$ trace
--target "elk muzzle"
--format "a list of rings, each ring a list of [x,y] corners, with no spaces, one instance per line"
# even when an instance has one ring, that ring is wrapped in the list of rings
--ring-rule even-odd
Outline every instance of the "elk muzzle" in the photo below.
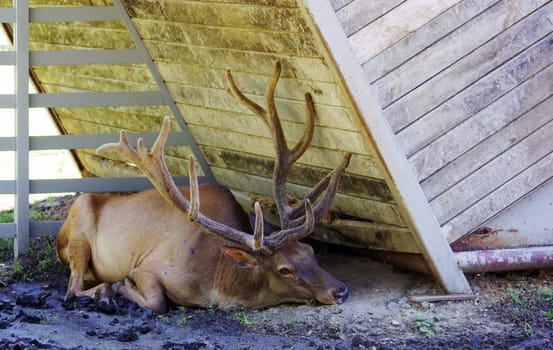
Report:
[[[347,298],[349,294],[349,289],[345,285],[339,289],[335,290],[332,294],[334,298],[336,303],[339,304],[343,303]]]
[[[337,280],[336,279],[332,287],[328,288],[328,287],[318,293],[316,291],[315,296],[316,300],[320,303],[329,305],[334,304],[342,304],[347,298],[349,294],[349,290],[347,286],[343,283]]]

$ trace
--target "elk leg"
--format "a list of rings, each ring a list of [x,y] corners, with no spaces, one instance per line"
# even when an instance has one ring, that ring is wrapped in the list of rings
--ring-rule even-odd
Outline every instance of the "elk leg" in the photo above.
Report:
[[[70,240],[69,247],[69,262],[70,274],[68,286],[65,298],[66,300],[73,296],[87,296],[94,299],[94,298],[109,299],[111,296],[111,286],[107,283],[103,283],[99,284],[94,275],[90,272],[89,267],[91,256],[91,251],[88,242],[84,239],[76,239],[74,238]],[[95,286],[90,289],[89,286]]]
[[[141,307],[146,307],[157,313],[165,313],[167,308],[164,289],[158,278],[154,274],[147,272],[134,272],[132,275],[132,281],[134,284],[127,280],[125,280],[125,284],[118,288],[117,293],[119,293],[129,300],[135,303]]]
[[[91,255],[90,247],[85,240],[77,239],[71,239],[69,246],[69,262],[70,274],[68,287],[65,298],[66,298],[76,295],[81,296],[84,289],[84,280],[88,270],[88,265],[90,261]]]

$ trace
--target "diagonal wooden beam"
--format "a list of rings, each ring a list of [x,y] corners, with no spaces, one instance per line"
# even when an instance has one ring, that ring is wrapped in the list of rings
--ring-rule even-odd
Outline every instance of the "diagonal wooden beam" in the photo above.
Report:
[[[449,245],[442,233],[438,222],[418,182],[413,170],[398,145],[390,125],[374,97],[370,86],[357,59],[353,53],[343,30],[329,1],[313,0],[300,0],[298,2],[308,24],[319,40],[321,51],[327,61],[334,69],[349,97],[352,109],[356,112],[369,142],[373,144],[380,156],[376,161],[380,163],[380,167],[386,170],[386,181],[401,212],[402,217],[413,233],[423,255],[431,267],[435,276],[449,294],[472,294],[471,288],[457,262]]]
[[[113,4],[117,9],[129,32],[129,33],[142,57],[159,89],[161,95],[166,104],[170,109],[180,128],[186,143],[190,146],[206,178],[210,180],[209,182],[215,182],[214,176],[203,154],[197,145],[188,128],[184,119],[169,90],[151,57],[146,47],[127,12],[125,7],[120,0],[114,0]]]

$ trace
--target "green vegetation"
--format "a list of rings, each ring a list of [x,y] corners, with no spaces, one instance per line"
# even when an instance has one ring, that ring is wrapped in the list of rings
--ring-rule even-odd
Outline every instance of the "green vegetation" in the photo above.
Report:
[[[0,223],[9,223],[14,222],[14,211],[12,208],[11,210],[7,210],[3,211],[0,212]],[[31,221],[40,221],[45,220],[46,216],[44,212],[34,208],[29,210],[29,217]]]
[[[60,262],[57,255],[57,251],[54,237],[46,237],[42,239],[42,244],[31,243],[29,249],[29,258],[36,263],[36,275],[46,275],[50,273],[58,273],[64,276],[67,271],[63,265]]]
[[[14,221],[14,215],[13,210],[11,211],[4,211],[0,212],[0,223],[9,223]]]
[[[11,238],[3,238],[5,239],[0,239],[0,262],[6,262],[11,261],[13,260],[14,248],[14,240]]]
[[[334,331],[338,331],[339,329],[339,323],[338,319],[335,315],[331,315],[330,319],[329,317],[328,325],[329,329],[333,330]]]
[[[524,333],[529,337],[533,335],[535,327],[543,327],[544,321],[549,322],[553,317],[553,291],[549,287],[532,285],[524,290],[511,288],[510,286],[507,290],[511,305],[511,317],[513,322],[521,327]]]
[[[28,279],[25,273],[24,269],[19,262],[14,262],[11,266],[11,277],[15,279],[28,280]]]
[[[184,307],[179,307],[180,316],[176,321],[176,325],[180,327],[183,327],[186,323],[189,318],[188,314],[187,316],[186,308]]]
[[[250,313],[244,308],[243,308],[234,313],[234,319],[239,321],[241,325],[247,326],[256,324],[260,322],[260,318],[258,317],[251,317]]]
[[[17,261],[13,262],[14,239],[0,239],[0,261],[11,263],[9,270],[5,272],[9,275],[2,277],[14,280],[37,281],[59,280],[61,277],[65,278],[68,273],[68,269],[58,259],[54,237],[40,237],[30,241],[29,251]]]
[[[158,315],[157,318],[157,320],[163,323],[168,324],[170,320],[169,316],[167,315]]]
[[[290,319],[289,317],[287,324],[288,326],[293,328],[297,326],[297,320],[295,318],[291,317]]]
[[[54,237],[38,237],[30,240],[29,245],[29,251],[25,254],[16,262],[13,261],[14,247],[14,238],[6,238],[0,239],[0,261],[7,264],[9,269],[5,269],[1,278],[11,280],[46,281],[54,280],[58,281],[61,277],[65,278],[68,273],[67,268],[60,263],[57,254]],[[43,211],[32,206],[29,211],[29,216],[31,221],[42,221],[47,219],[47,214]],[[0,211],[0,223],[9,223],[14,222],[14,209],[10,210]]]
[[[14,242],[13,238],[5,238],[0,240],[0,262],[5,262],[13,260]],[[0,223],[10,223],[14,222],[14,213],[13,209],[11,210],[0,211]],[[32,209],[29,211],[30,221],[38,221],[45,220],[45,213],[36,209]]]
[[[432,311],[428,311],[420,314],[416,317],[415,322],[415,327],[418,332],[424,336],[428,338],[435,336],[441,329],[435,322],[438,321],[437,316],[431,315]]]
[[[521,291],[513,289],[509,286],[508,292],[512,301],[514,305],[512,309],[512,317],[521,323],[525,334],[530,337],[533,333],[533,329],[528,320],[528,314],[534,312],[535,308],[532,300],[528,298],[523,298]]]

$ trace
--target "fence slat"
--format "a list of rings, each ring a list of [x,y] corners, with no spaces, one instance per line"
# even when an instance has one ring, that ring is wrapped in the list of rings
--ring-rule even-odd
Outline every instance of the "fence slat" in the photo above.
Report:
[[[77,6],[73,7],[39,7],[30,9],[30,22],[60,22],[83,21],[105,21],[120,20],[119,16],[116,10],[113,6]]]
[[[133,64],[144,63],[137,49],[95,49],[93,50],[70,50],[48,51],[32,51],[30,54],[30,62],[32,66],[49,65],[47,66],[60,65],[78,65],[101,64]]]

